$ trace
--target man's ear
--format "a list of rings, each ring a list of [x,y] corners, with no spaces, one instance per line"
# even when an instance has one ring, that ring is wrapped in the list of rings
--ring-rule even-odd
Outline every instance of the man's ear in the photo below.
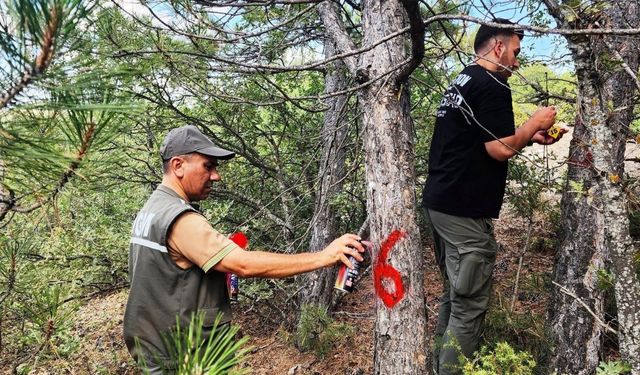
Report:
[[[185,161],[183,158],[179,157],[172,157],[170,161],[170,166],[173,173],[176,177],[181,178],[184,176],[184,169]]]
[[[497,57],[500,58],[503,54],[506,48],[506,46],[501,38],[495,38],[496,41],[494,45],[493,50]]]

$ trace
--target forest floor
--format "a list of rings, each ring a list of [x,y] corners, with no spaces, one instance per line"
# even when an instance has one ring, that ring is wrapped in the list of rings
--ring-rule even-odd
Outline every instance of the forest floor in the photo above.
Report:
[[[367,272],[354,291],[343,298],[333,314],[335,320],[355,328],[355,332],[339,341],[323,359],[311,353],[301,353],[291,343],[284,327],[291,326],[294,316],[287,322],[274,323],[242,304],[236,306],[234,313],[235,323],[240,324],[242,334],[250,336],[249,344],[253,347],[246,367],[250,369],[250,373],[258,375],[289,374],[371,374],[373,367],[373,337],[375,318],[375,295],[371,272]],[[80,347],[71,358],[48,359],[35,366],[31,374],[134,374],[138,373],[124,346],[122,338],[122,318],[127,296],[126,289],[112,294],[91,300],[81,308],[73,320],[75,324],[72,332],[80,341]],[[536,317],[543,321],[550,288],[544,285],[552,270],[554,234],[543,216],[535,222],[530,249],[525,255],[512,316]],[[496,236],[501,247],[494,271],[494,292],[491,310],[511,311],[512,299],[519,259],[524,243],[526,228],[525,220],[513,216],[509,207],[505,205],[502,216],[495,223]],[[425,250],[426,264],[424,289],[426,296],[428,323],[428,332],[433,332],[438,308],[438,299],[442,290],[441,278],[434,261],[432,246],[425,234]],[[556,151],[559,155],[566,154],[568,139]],[[540,152],[541,148],[532,148],[531,152]],[[559,196],[550,196],[549,199],[559,199]]]

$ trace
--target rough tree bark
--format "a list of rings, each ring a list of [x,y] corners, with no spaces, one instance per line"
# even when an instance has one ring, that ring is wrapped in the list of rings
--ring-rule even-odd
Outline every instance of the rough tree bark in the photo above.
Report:
[[[346,58],[345,63],[356,80],[364,82],[381,77],[358,92],[359,104],[362,113],[367,203],[373,252],[374,278],[377,282],[376,319],[374,337],[374,374],[426,374],[427,332],[423,285],[424,279],[423,253],[415,213],[415,187],[413,125],[410,115],[409,93],[406,77],[410,72],[402,68],[415,63],[408,52],[406,35],[392,39],[356,57]],[[408,5],[396,1],[363,0],[361,4],[362,14],[362,46],[371,46],[387,36],[407,27],[411,17],[420,17],[419,12],[408,13],[404,8]],[[341,53],[353,52],[355,44],[346,32],[334,3],[324,1],[318,8],[325,27],[335,41]],[[418,40],[412,47],[423,45],[423,40]],[[407,2],[417,8],[417,2]]]
[[[326,103],[329,107],[324,114],[323,126],[320,138],[323,144],[322,153],[318,173],[314,213],[310,227],[311,235],[309,247],[311,251],[319,251],[326,247],[337,235],[335,210],[330,206],[330,200],[342,190],[345,173],[346,138],[348,128],[344,121],[348,97],[344,95],[338,95],[329,98]],[[338,267],[328,267],[305,275],[302,282],[303,288],[298,297],[299,305],[313,304],[330,308],[332,293]],[[344,64],[337,59],[327,70],[325,77],[325,94],[329,94],[342,91],[347,88],[346,74]],[[334,42],[328,39],[325,43],[325,57],[329,58],[336,54]]]
[[[622,358],[631,365],[633,374],[640,374],[640,281],[637,276],[634,263],[636,250],[629,233],[629,221],[628,204],[623,185],[624,161],[625,148],[639,87],[637,76],[640,49],[636,38],[614,37],[604,37],[603,41],[608,49],[605,53],[618,62],[615,71],[605,82],[605,90],[607,121],[606,126],[597,128],[594,134],[604,149],[603,155],[595,158],[595,168],[608,174],[607,179],[602,176],[598,181],[603,194],[602,239],[603,251],[607,252],[613,273],[619,330],[619,345]],[[605,27],[620,28],[638,27],[640,23],[640,1],[626,1],[609,7],[605,12]]]
[[[587,304],[599,319],[603,316],[603,294],[598,288],[598,273],[604,271],[610,262],[615,279],[615,291],[618,309],[620,347],[623,358],[632,365],[635,373],[640,373],[640,287],[633,268],[633,246],[629,235],[627,203],[623,188],[624,158],[625,143],[633,109],[637,81],[626,69],[636,73],[638,66],[638,49],[631,38],[619,38],[608,36],[566,36],[575,63],[578,86],[578,114],[571,147],[567,182],[562,199],[562,234],[556,257],[553,278]],[[578,300],[554,288],[549,315],[555,346],[550,370],[570,374],[594,374],[600,360],[601,342],[603,328]],[[577,14],[571,8],[550,0],[544,0],[561,28],[623,28],[634,27],[628,22],[638,22],[639,16],[638,1],[616,2],[601,12],[585,10]]]

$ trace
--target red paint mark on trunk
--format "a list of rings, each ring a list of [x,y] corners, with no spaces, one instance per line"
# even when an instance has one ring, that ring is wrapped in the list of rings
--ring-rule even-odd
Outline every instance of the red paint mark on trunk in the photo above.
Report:
[[[376,294],[388,308],[392,308],[404,298],[404,288],[400,273],[392,266],[387,263],[388,254],[398,241],[406,236],[406,232],[394,230],[383,243],[374,268],[374,283]],[[394,289],[391,293],[383,284],[384,279],[390,280],[393,283]]]

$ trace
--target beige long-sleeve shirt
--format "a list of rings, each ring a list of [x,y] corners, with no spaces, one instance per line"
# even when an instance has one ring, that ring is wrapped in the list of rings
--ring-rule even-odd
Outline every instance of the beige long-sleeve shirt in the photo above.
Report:
[[[167,242],[168,251],[172,259],[180,268],[185,269],[192,267],[194,264],[199,267],[206,273],[216,264],[235,249],[241,249],[235,243],[213,228],[207,220],[201,215],[194,212],[188,212],[177,218],[172,227],[168,235]]]

